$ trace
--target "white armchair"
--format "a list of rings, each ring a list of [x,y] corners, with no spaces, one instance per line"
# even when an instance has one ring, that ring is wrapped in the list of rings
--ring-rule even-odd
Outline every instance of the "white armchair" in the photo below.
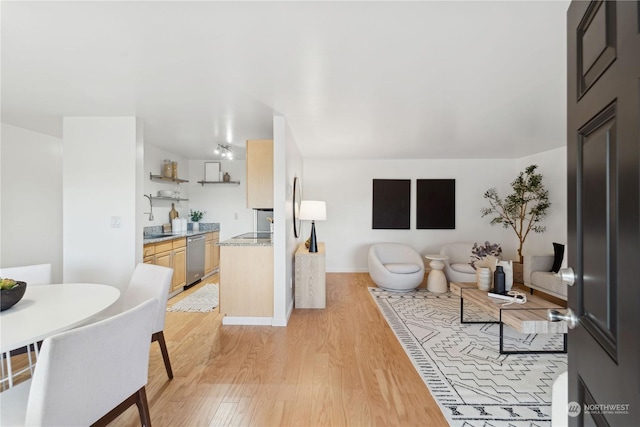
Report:
[[[448,260],[445,261],[444,272],[449,282],[475,282],[476,278],[475,274],[476,270],[470,265],[472,253],[473,243],[449,243],[451,244],[446,244],[441,247],[440,254],[448,257]]]
[[[376,285],[384,289],[399,292],[406,292],[415,289],[421,284],[424,279],[424,262],[421,255],[411,247],[407,245],[396,243],[379,243],[371,246],[368,256],[368,260],[369,274]]]
[[[564,300],[567,300],[567,285],[562,282],[561,278],[551,271],[554,261],[554,254],[546,255],[525,255],[523,258],[523,280],[525,285],[531,289],[535,289]]]

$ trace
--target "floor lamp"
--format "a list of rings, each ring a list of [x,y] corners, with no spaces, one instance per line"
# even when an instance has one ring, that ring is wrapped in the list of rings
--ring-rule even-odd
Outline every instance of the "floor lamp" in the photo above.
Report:
[[[302,200],[300,208],[300,220],[311,220],[312,222],[311,235],[309,241],[309,252],[314,253],[318,251],[317,246],[317,241],[315,229],[315,220],[326,220],[326,205],[324,201],[308,201]]]

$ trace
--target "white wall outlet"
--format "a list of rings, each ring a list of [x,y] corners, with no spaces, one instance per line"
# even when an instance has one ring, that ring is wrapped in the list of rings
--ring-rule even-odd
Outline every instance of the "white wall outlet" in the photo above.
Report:
[[[121,217],[119,216],[112,216],[111,219],[111,228],[120,228],[121,226]]]
[[[239,214],[236,212],[234,212],[234,220],[238,220],[239,218]]]

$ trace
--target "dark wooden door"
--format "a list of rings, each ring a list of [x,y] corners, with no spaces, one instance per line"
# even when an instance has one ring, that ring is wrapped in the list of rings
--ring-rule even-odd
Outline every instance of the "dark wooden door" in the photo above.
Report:
[[[569,425],[574,426],[640,426],[640,219],[639,215],[640,193],[640,2],[635,0],[617,2],[573,1],[568,10],[568,142],[568,235],[569,264],[575,271],[576,284],[569,289],[568,303],[579,318],[579,324],[569,334],[569,400],[578,404],[569,403]]]

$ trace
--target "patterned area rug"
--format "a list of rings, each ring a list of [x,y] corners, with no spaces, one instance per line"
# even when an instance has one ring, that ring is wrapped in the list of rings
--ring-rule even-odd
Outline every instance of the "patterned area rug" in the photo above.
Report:
[[[209,312],[216,308],[219,304],[218,295],[218,284],[212,283],[214,284],[207,284],[190,295],[184,298],[170,307],[166,308],[168,312]]]
[[[416,368],[440,406],[451,426],[498,427],[551,426],[551,394],[552,384],[559,374],[567,370],[567,354],[539,354],[503,355],[499,353],[499,324],[460,324],[460,298],[449,293],[435,294],[422,289],[402,294],[390,292],[377,288],[369,288],[370,293]],[[505,348],[522,350],[562,348],[563,334],[548,334],[530,335],[520,334],[505,326]],[[465,320],[489,320],[470,306],[464,305]]]

